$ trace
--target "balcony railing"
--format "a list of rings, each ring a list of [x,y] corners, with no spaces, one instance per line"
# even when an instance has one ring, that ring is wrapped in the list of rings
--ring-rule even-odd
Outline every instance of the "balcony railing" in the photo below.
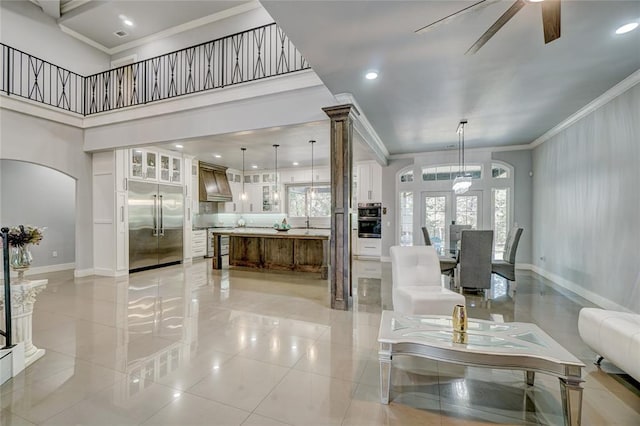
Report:
[[[303,70],[310,69],[309,64],[296,49],[280,27],[273,23],[138,62],[85,77],[3,44],[0,65],[2,76],[0,90],[8,95],[15,95],[80,114],[84,116],[168,99]]]

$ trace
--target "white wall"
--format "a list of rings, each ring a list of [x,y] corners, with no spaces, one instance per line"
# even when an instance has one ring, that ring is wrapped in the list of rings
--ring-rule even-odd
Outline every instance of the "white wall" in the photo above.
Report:
[[[75,204],[75,252],[76,272],[92,269],[93,256],[92,243],[92,170],[91,155],[83,152],[83,131],[77,128],[18,113],[4,109],[0,109],[0,159],[6,159],[30,162],[52,168],[68,175],[76,179]]]
[[[39,7],[28,1],[1,1],[0,6],[0,39],[3,43],[82,75],[91,74],[109,69],[110,64],[108,55],[62,32],[56,24],[54,19],[45,15]]]
[[[7,160],[0,160],[0,173],[1,177],[0,194],[0,205],[2,222],[3,226],[29,225],[47,228],[44,233],[44,237],[40,244],[32,246],[31,251],[34,257],[33,267],[74,263],[75,259],[75,180],[69,176],[52,169],[31,163]],[[57,251],[57,257],[53,257],[52,251]]]
[[[640,221],[637,216],[640,208],[640,83],[536,148],[533,155],[534,183],[533,200],[534,204],[533,225],[534,229],[533,258],[538,271],[603,307],[626,309],[640,313]]]
[[[112,60],[116,60],[120,58],[136,55],[136,61],[140,61],[198,44],[210,41],[263,25],[275,22],[266,11],[261,6],[250,11],[195,28],[191,30],[150,42],[142,46],[136,47],[117,53],[112,56]]]

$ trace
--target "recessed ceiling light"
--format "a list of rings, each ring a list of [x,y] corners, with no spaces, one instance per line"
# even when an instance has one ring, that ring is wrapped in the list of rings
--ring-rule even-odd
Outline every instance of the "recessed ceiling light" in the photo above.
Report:
[[[529,2],[534,3],[541,2],[545,0],[529,0]]]
[[[175,147],[178,148],[183,148],[183,145],[179,144],[175,144]]]
[[[297,162],[293,162],[293,164],[292,162],[293,166],[297,166],[300,164]]]
[[[365,78],[369,80],[373,80],[377,78],[378,76],[378,72],[376,71],[371,70],[366,73]]]
[[[257,169],[258,167],[258,166],[254,164],[255,165],[250,166],[254,169]]]
[[[219,154],[214,154],[214,157],[217,158],[221,158],[221,155]]]
[[[134,25],[132,21],[127,19],[126,19],[122,21],[125,25],[132,27]]]
[[[624,25],[618,28],[615,32],[618,35],[627,33],[634,30],[635,29],[639,26],[639,22],[633,22]]]

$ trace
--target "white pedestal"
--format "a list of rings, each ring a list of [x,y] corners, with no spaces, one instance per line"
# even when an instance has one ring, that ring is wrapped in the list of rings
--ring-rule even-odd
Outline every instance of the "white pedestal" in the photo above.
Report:
[[[32,338],[32,316],[37,294],[46,288],[48,280],[25,280],[15,284],[11,284],[12,343],[16,344],[20,343],[24,343],[24,366],[27,367],[45,354],[45,349],[40,349],[33,345]],[[0,291],[0,307],[4,310],[4,294]]]

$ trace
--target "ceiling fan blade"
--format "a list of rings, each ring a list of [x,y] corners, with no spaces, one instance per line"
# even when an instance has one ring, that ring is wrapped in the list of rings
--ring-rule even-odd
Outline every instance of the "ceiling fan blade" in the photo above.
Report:
[[[519,10],[523,8],[527,4],[522,0],[516,0],[508,10],[501,15],[488,30],[469,48],[465,54],[474,54],[496,34]]]
[[[542,9],[542,15],[545,44],[549,43],[560,37],[561,33],[561,0],[547,0],[541,3]]]
[[[422,34],[431,30],[445,23],[450,21],[452,19],[470,12],[474,12],[501,0],[481,0],[469,6],[444,17],[438,20],[416,30],[414,32],[418,34]]]

